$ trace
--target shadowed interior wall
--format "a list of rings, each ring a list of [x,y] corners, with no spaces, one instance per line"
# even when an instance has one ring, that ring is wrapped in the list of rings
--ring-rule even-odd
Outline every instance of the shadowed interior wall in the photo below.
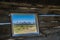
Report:
[[[10,13],[18,12],[19,13],[19,12],[36,12],[40,14],[40,9],[38,10],[37,9],[36,10],[34,9],[34,10],[30,10],[28,9],[28,10],[23,10],[23,9],[20,10],[18,7],[12,7],[10,5],[8,6],[6,4],[5,7],[3,7],[0,9],[0,23],[6,23],[7,22],[7,23],[11,23],[11,20],[9,16]],[[23,38],[23,39],[21,39],[21,40],[60,40],[60,33],[59,34],[60,30],[58,32],[55,33],[55,32],[54,33],[50,34],[47,37],[44,37],[42,36],[42,37],[27,37],[27,38]],[[0,25],[0,34],[1,35],[0,38],[7,38],[8,36],[10,36],[10,32],[11,30],[10,30],[11,25],[9,24],[9,25]],[[51,20],[49,18],[44,19],[46,20],[47,19],[47,20]],[[19,38],[15,40],[20,40]],[[44,13],[41,13],[41,14],[44,14]],[[53,18],[50,18],[53,19]],[[3,6],[3,5],[2,6]],[[9,6],[10,6],[10,7]],[[60,12],[59,12],[60,13]],[[4,15],[5,15],[5,16]],[[58,18],[59,19],[59,18]],[[58,24],[59,24],[59,23]]]

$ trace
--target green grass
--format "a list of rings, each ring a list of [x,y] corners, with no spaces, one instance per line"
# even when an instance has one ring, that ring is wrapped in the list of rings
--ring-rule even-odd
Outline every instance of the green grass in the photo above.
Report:
[[[13,27],[15,35],[16,34],[23,34],[33,32],[37,32],[36,27],[36,25],[14,25]]]

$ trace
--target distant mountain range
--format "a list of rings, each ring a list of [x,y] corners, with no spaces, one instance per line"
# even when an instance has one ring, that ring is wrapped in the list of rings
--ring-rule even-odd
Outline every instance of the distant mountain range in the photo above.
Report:
[[[31,24],[32,25],[36,23],[32,22],[34,23],[28,22],[18,22],[13,24],[22,25],[27,25]]]

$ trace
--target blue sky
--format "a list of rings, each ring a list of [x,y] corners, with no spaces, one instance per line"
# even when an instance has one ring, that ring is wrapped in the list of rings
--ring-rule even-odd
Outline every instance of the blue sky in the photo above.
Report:
[[[20,22],[20,23],[26,21],[24,22],[29,22],[33,23],[34,22],[35,24],[35,15],[33,14],[23,14],[13,13],[15,14],[11,14],[12,18],[12,23],[17,23],[17,21]]]

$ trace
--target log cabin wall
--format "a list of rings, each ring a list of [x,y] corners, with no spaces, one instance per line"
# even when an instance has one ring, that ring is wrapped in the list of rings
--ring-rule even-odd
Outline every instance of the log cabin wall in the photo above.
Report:
[[[25,3],[19,3],[21,4],[17,3],[13,3],[5,2],[0,2],[0,20],[1,18],[0,23],[11,23],[11,20],[9,14],[12,13],[33,13],[31,12],[36,13],[39,15],[40,14],[48,14],[48,13],[52,14],[50,13],[55,14],[53,13],[57,14],[60,14],[60,6],[47,5],[47,6],[42,5],[38,5],[38,3],[36,6],[30,5],[32,4],[28,4],[22,5]],[[44,37],[27,37],[23,38],[25,37],[21,38],[15,38],[15,40],[60,40],[60,36],[57,35],[57,33],[55,34],[51,34],[50,36],[46,37],[42,36]],[[2,37],[9,39],[8,38],[8,35],[10,38],[10,31],[9,33],[11,25],[12,24],[7,24],[9,25],[5,25],[1,26],[0,24],[0,35],[2,35],[4,35],[0,37],[0,38],[4,38]],[[50,21],[49,17],[48,19],[46,17],[45,21],[47,19],[47,22],[49,19]],[[52,17],[51,19],[54,20]],[[3,32],[2,30],[3,28]],[[58,17],[58,19],[59,19],[59,18]],[[5,31],[4,32],[4,30],[5,30]],[[7,30],[8,30],[8,31],[7,32]],[[2,33],[3,33],[4,34],[2,34]],[[4,37],[4,36],[5,36],[6,37]]]

